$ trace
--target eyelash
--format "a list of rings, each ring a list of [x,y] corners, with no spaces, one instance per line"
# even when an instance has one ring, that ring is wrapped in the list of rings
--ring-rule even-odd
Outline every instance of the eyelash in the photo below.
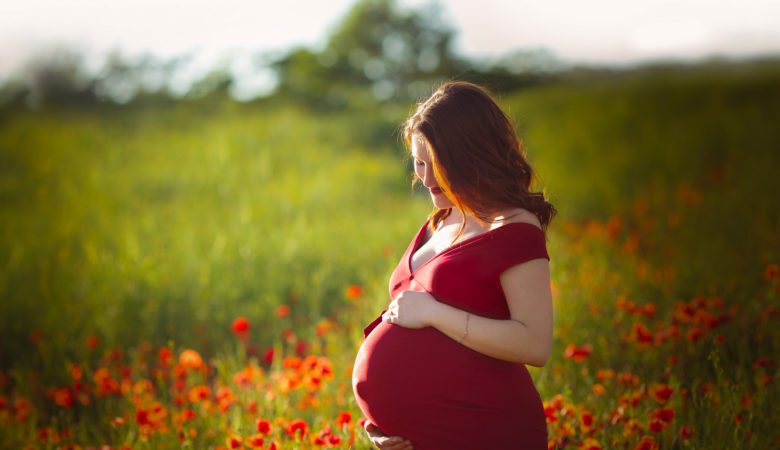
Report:
[[[425,164],[423,161],[419,160],[416,160],[414,161],[415,165],[421,166]]]

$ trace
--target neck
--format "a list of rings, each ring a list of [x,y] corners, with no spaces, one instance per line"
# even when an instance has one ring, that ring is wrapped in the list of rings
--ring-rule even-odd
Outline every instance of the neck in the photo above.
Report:
[[[489,226],[489,224],[486,224],[476,217],[466,211],[465,220],[465,230],[477,228],[481,229]],[[450,213],[444,220],[444,225],[454,224],[459,227],[463,220],[463,215],[457,207],[452,207]]]
[[[494,223],[503,221],[507,219],[507,211],[498,211],[491,216],[492,222],[486,222],[467,212],[466,213],[466,229],[473,228],[473,227],[483,229],[490,228]],[[457,207],[452,207],[449,215],[444,220],[443,224],[456,224],[460,225],[463,221],[463,215]]]

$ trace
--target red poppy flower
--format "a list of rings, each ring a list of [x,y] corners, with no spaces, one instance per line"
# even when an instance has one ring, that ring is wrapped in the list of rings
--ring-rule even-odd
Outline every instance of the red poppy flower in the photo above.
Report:
[[[670,388],[667,384],[661,383],[656,383],[651,386],[650,391],[651,395],[657,402],[661,403],[665,403],[673,393],[673,389]]]
[[[256,428],[258,432],[266,435],[270,434],[272,430],[272,425],[270,421],[266,419],[259,419],[256,424]]]
[[[86,345],[89,349],[93,349],[97,347],[99,344],[99,339],[96,335],[91,335],[87,337],[86,341]]]
[[[575,344],[569,344],[566,348],[563,355],[565,359],[570,359],[576,362],[582,362],[590,356],[592,352],[592,347],[590,344],[586,344],[578,348]]]
[[[659,450],[659,444],[650,436],[644,436],[634,449],[635,450]]]
[[[264,444],[264,437],[259,434],[255,434],[250,436],[245,439],[245,444],[246,444],[251,448],[253,448],[262,449]]]
[[[296,354],[300,356],[304,356],[308,348],[308,343],[304,340],[300,340],[296,343],[295,350]]]
[[[336,425],[340,427],[349,423],[350,423],[351,419],[351,414],[347,411],[342,411],[339,415],[336,420]]]
[[[640,323],[635,323],[633,326],[631,331],[636,341],[642,344],[651,344],[653,341],[653,336],[651,332],[647,328],[644,324]]]
[[[666,423],[670,422],[674,419],[675,413],[673,409],[667,408],[661,408],[656,410],[651,413],[651,417],[662,421]]]
[[[240,337],[245,337],[251,327],[247,318],[242,316],[239,316],[232,322],[231,329],[232,332]]]
[[[780,265],[773,263],[769,263],[766,267],[764,271],[764,277],[768,282],[780,276]]]
[[[651,420],[648,427],[650,431],[656,433],[660,432],[665,428],[666,424],[662,420],[656,419],[651,419]]]
[[[302,439],[305,435],[308,429],[308,425],[304,420],[300,419],[295,419],[289,423],[285,429],[285,433],[292,439],[296,439],[296,435]]]
[[[686,440],[690,438],[693,434],[693,432],[689,426],[685,425],[684,425],[680,428],[679,433],[680,437],[684,440]]]
[[[274,348],[272,347],[268,347],[263,357],[263,362],[267,364],[271,364],[273,362],[274,354]]]
[[[233,449],[240,449],[242,446],[242,440],[240,437],[236,436],[232,436],[226,439],[226,440],[228,448]]]

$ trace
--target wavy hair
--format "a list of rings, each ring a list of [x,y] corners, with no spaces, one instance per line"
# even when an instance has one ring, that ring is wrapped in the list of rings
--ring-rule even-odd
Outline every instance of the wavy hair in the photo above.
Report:
[[[500,108],[487,89],[473,83],[462,81],[449,81],[443,83],[429,98],[417,104],[416,111],[403,122],[403,136],[409,150],[414,138],[419,145],[427,145],[435,177],[445,194],[462,211],[463,221],[455,240],[460,236],[465,228],[466,211],[486,223],[494,222],[495,214],[507,208],[521,207],[535,214],[539,220],[545,233],[548,225],[557,212],[553,205],[545,199],[543,192],[530,191],[532,181],[538,181],[527,160],[524,147],[510,119]],[[428,216],[433,230],[450,214],[452,208],[436,209]]]

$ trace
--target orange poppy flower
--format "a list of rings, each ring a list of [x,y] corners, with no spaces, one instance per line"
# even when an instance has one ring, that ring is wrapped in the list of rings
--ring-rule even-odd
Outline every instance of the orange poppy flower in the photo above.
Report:
[[[614,370],[610,369],[601,369],[599,370],[598,370],[596,375],[598,380],[602,381],[613,378],[615,374]]]
[[[197,369],[203,367],[203,361],[199,353],[194,350],[190,349],[186,349],[179,355],[179,364],[186,368]]]
[[[196,386],[190,389],[188,396],[190,403],[197,403],[203,400],[208,398],[211,394],[211,390],[207,386],[199,385],[201,386]]]
[[[73,403],[73,396],[68,388],[64,387],[54,390],[54,400],[57,405],[64,408],[68,408],[72,407]]]
[[[592,438],[586,438],[579,446],[579,450],[601,450],[602,448],[600,444],[596,439]]]
[[[346,298],[352,300],[359,298],[362,294],[362,287],[359,285],[354,284],[347,287],[345,293]]]
[[[276,313],[277,317],[282,318],[284,318],[290,315],[290,307],[285,304],[281,304],[277,306]]]

